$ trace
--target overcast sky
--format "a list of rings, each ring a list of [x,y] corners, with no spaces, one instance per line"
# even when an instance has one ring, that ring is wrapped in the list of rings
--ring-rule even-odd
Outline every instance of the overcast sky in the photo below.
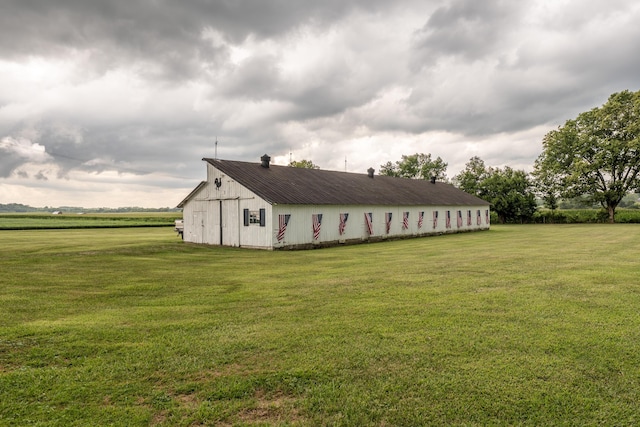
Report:
[[[217,158],[257,162],[267,152],[278,165],[307,158],[324,169],[366,173],[365,169],[400,159],[401,154],[430,153],[448,163],[447,177],[455,176],[472,156],[480,156],[488,166],[509,166],[530,171],[545,134],[581,112],[602,105],[612,92],[640,90],[640,2],[633,0],[395,0],[254,1],[243,0],[1,0],[0,5],[0,203],[20,203],[38,206],[118,207],[123,206],[174,207],[207,175],[203,157],[214,157],[217,138]]]

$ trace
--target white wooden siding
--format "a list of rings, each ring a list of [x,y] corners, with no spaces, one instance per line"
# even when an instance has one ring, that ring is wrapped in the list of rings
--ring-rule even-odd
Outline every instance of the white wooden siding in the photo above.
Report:
[[[314,205],[275,205],[273,209],[273,216],[271,226],[272,243],[275,248],[294,245],[313,244],[320,244],[324,242],[335,242],[359,239],[363,240],[392,238],[488,229],[490,225],[486,220],[485,212],[488,206],[466,206],[462,207],[450,206],[362,206],[358,205],[340,206]],[[291,215],[283,240],[278,242],[277,237],[279,229],[279,215]],[[312,214],[323,214],[319,239],[314,241]],[[370,237],[366,228],[364,215],[369,212],[373,214],[373,233]],[[340,213],[348,213],[349,215],[343,236],[339,234]],[[386,231],[385,213],[392,212],[392,218],[388,234]],[[404,211],[409,212],[408,229],[402,229]],[[457,211],[462,211],[463,221],[459,228],[457,221]],[[424,212],[423,225],[418,229],[418,218],[420,212]],[[451,217],[450,227],[446,227],[446,214],[449,210]],[[467,219],[467,213],[470,209],[472,213],[472,223],[468,226]],[[433,211],[438,211],[438,221],[434,229]],[[477,210],[481,211],[481,224],[477,224]]]
[[[217,245],[221,244],[227,246],[240,246],[260,248],[271,248],[270,228],[257,225],[243,226],[243,213],[245,208],[254,211],[265,209],[267,224],[271,221],[271,205],[258,197],[252,192],[212,166],[207,164],[207,183],[185,203],[183,210],[183,216],[185,224],[184,240],[190,242]],[[216,179],[221,183],[218,187],[215,183]]]

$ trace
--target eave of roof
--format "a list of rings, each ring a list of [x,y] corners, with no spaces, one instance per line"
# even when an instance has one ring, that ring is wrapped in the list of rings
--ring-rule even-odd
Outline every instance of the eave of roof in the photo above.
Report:
[[[202,181],[191,192],[175,207],[179,208],[183,208],[185,203],[195,194],[202,188],[207,184],[207,181]]]
[[[421,205],[489,205],[488,202],[446,183],[382,176],[370,177],[366,174],[362,174],[314,169],[308,169],[274,165],[266,168],[257,163],[204,158],[203,160],[249,189],[271,204],[347,205],[379,205],[383,206],[396,205],[414,206]]]

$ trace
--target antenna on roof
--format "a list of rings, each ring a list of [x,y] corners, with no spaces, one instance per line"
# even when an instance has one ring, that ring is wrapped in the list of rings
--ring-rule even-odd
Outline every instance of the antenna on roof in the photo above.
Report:
[[[290,151],[289,155],[290,159],[289,160],[289,164],[293,163],[292,162],[292,151],[290,147]]]
[[[345,160],[344,162],[345,164],[344,169],[346,173],[347,171],[347,158],[345,155]]]
[[[216,159],[216,161],[218,157],[217,154],[218,142],[217,137],[216,135],[215,146],[214,155],[214,159]]]

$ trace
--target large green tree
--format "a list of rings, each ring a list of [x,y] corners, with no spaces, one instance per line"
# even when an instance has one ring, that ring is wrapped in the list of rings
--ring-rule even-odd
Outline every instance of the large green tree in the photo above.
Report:
[[[500,223],[529,221],[536,209],[535,196],[532,183],[527,173],[521,170],[515,170],[509,167],[501,168],[486,167],[484,161],[478,157],[472,157],[461,172],[452,179],[455,185],[466,192],[473,194],[491,203],[491,208],[497,215]]]
[[[385,164],[381,165],[380,175],[392,176],[415,179],[430,179],[434,177],[438,180],[446,180],[446,170],[448,165],[439,157],[432,159],[431,154],[416,153],[411,155],[402,155],[400,160],[393,163],[389,161]]]
[[[640,92],[624,91],[612,94],[603,106],[580,114],[576,119],[569,120],[562,126],[546,134],[543,140],[543,150],[535,163],[534,175],[538,182],[538,187],[544,187],[547,194],[557,194],[565,199],[585,195],[608,211],[609,222],[615,222],[615,210],[626,194],[640,188]]]

